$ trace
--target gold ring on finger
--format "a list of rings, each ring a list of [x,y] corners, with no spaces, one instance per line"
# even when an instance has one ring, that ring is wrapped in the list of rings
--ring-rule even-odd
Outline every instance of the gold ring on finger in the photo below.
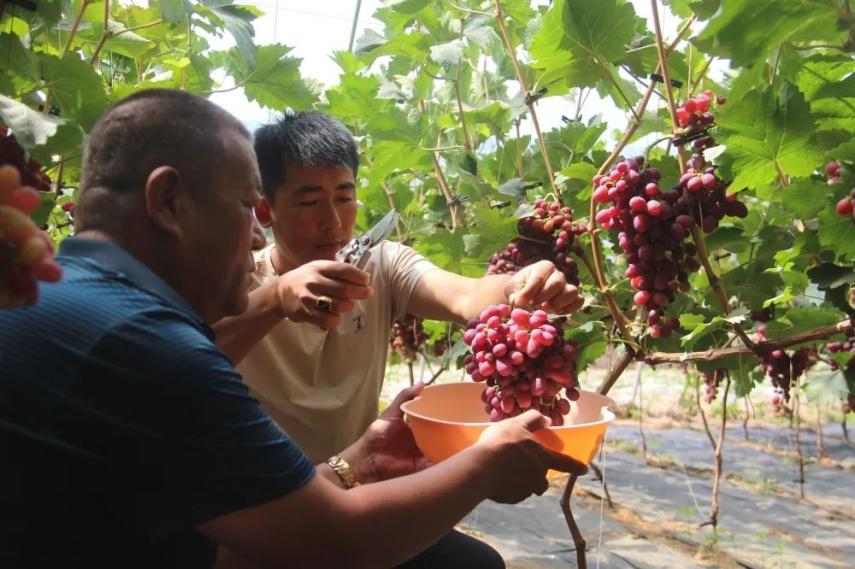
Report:
[[[326,312],[330,312],[332,307],[332,303],[333,301],[331,297],[323,295],[325,296],[319,296],[316,301],[316,307],[320,310]]]

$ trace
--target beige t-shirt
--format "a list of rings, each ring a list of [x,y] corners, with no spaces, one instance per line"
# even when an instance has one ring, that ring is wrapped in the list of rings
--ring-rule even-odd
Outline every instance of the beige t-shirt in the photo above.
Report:
[[[373,248],[365,270],[370,273],[375,295],[370,300],[356,302],[353,310],[345,315],[337,328],[325,332],[313,324],[282,321],[252,349],[237,368],[253,394],[271,416],[303,449],[314,463],[319,463],[353,443],[378,415],[379,397],[386,366],[389,336],[392,323],[406,314],[411,294],[422,274],[437,267],[409,247],[394,242],[384,242]],[[252,281],[252,289],[277,277],[270,259],[272,245],[261,252]]]

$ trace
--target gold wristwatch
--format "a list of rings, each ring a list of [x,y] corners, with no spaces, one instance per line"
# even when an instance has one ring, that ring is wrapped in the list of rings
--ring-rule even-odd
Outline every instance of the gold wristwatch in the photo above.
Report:
[[[345,488],[350,489],[360,484],[358,478],[348,462],[339,455],[335,455],[327,460],[327,464],[331,467],[344,484]]]

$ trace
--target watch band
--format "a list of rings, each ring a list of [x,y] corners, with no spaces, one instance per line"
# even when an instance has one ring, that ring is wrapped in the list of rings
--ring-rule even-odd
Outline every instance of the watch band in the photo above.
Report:
[[[327,460],[327,464],[331,467],[344,484],[345,488],[350,489],[360,484],[358,478],[348,462],[339,455],[335,455]]]

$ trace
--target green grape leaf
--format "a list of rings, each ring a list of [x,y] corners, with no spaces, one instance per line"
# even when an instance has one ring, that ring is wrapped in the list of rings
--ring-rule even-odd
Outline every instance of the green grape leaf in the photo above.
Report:
[[[819,238],[822,245],[831,251],[842,261],[852,263],[855,259],[855,224],[850,216],[841,216],[837,214],[834,204],[828,204],[819,215]]]
[[[188,15],[192,12],[192,3],[188,0],[160,0],[159,2],[161,14],[164,20],[171,23],[178,23],[184,21]]]
[[[624,59],[625,47],[630,41],[638,20],[631,4],[617,0],[557,0],[545,15],[540,29],[531,42],[529,52],[534,59],[532,66],[541,72],[537,82],[547,85],[555,84],[567,88],[574,86],[594,86],[605,80],[604,73],[612,73],[613,77],[618,77],[610,65]]]
[[[828,289],[837,288],[855,282],[855,268],[839,266],[832,263],[822,263],[824,264],[811,268],[806,272],[812,282],[816,283],[820,289]]]
[[[256,48],[253,40],[254,30],[253,22],[257,17],[254,7],[225,3],[221,0],[200,0],[215,16],[224,26],[227,31],[233,36],[240,54],[249,66],[254,65]]]
[[[798,307],[789,309],[785,312],[777,311],[776,320],[766,323],[766,335],[769,339],[776,340],[817,329],[822,327],[837,324],[845,317],[838,311],[831,308],[820,308],[816,307],[808,308]]]
[[[797,217],[803,220],[813,219],[825,206],[825,198],[828,193],[827,185],[817,180],[806,178],[801,178],[794,181],[788,186],[779,190],[780,202]]]
[[[814,134],[816,126],[808,106],[801,93],[794,89],[784,89],[780,97],[776,97],[771,89],[751,92],[737,104],[726,105],[717,118],[720,129],[725,136],[721,137],[732,161],[731,168],[734,174],[732,188],[748,187],[756,190],[760,198],[769,198],[772,190],[771,184],[778,176],[778,169],[788,176],[798,177],[809,175],[822,160],[822,153],[817,147]]]
[[[380,110],[384,113],[388,105],[388,101],[378,101],[377,95],[380,84],[379,79],[373,76],[364,76],[352,74],[346,74],[341,76],[339,85],[326,91],[325,96],[328,102],[328,111],[336,116],[345,120],[356,120],[368,117]]]
[[[383,45],[386,41],[385,37],[372,29],[369,28],[364,30],[363,34],[357,39],[354,48],[355,54],[360,55],[369,52],[381,45]]]
[[[467,21],[462,34],[469,40],[482,48],[487,48],[493,41],[498,40],[498,36],[492,26],[493,19],[489,17],[480,15]]]
[[[416,14],[430,4],[430,0],[399,0],[388,5],[395,11],[403,14],[412,15]]]
[[[114,20],[108,20],[108,28],[111,34],[105,43],[104,50],[111,51],[132,58],[136,58],[141,56],[155,46],[153,42],[146,38],[133,32],[129,32],[126,26]]]
[[[450,42],[432,46],[430,49],[430,56],[432,60],[444,67],[449,67],[456,66],[460,61],[463,55],[464,43],[461,39],[456,39]]]
[[[839,370],[824,370],[811,373],[810,378],[805,384],[805,390],[808,400],[814,404],[831,406],[839,403],[841,399],[846,397],[849,393],[847,382],[843,371]],[[848,360],[850,355],[846,353],[846,359]],[[844,367],[847,362],[842,362]]]
[[[70,53],[61,58],[45,55],[41,56],[45,87],[50,92],[51,104],[59,107],[61,117],[74,119],[87,132],[106,109],[108,103],[103,80],[89,63],[84,61],[75,53]]]
[[[6,33],[0,33],[0,53],[5,54],[6,65],[3,73],[0,77],[0,92],[13,96],[33,90],[40,84],[40,75],[37,58],[31,51],[25,47],[17,36]]]
[[[310,108],[317,100],[317,95],[302,78],[300,71],[301,60],[287,55],[292,48],[279,44],[272,44],[258,47],[255,56],[255,66],[249,66],[240,51],[233,48],[229,53],[227,67],[237,84],[243,85],[247,98],[269,108],[280,111],[289,107],[299,110]]]
[[[579,345],[575,361],[577,373],[580,373],[597,360],[603,355],[608,347],[608,343],[605,337],[605,326],[603,322],[599,320],[590,320],[578,326],[568,327],[564,334],[569,338],[576,341]]]
[[[836,11],[824,0],[781,1],[777,0],[729,0],[722,3],[720,9],[703,30],[693,41],[698,48],[712,54],[729,59],[737,66],[748,66],[767,57],[771,51],[784,43],[806,40],[841,44],[845,36],[838,28]]]
[[[367,175],[372,184],[378,184],[386,180],[387,176],[393,172],[411,169],[418,170],[430,169],[432,162],[429,153],[424,151],[417,145],[407,141],[393,140],[377,140],[371,150],[374,157],[373,165]]]

